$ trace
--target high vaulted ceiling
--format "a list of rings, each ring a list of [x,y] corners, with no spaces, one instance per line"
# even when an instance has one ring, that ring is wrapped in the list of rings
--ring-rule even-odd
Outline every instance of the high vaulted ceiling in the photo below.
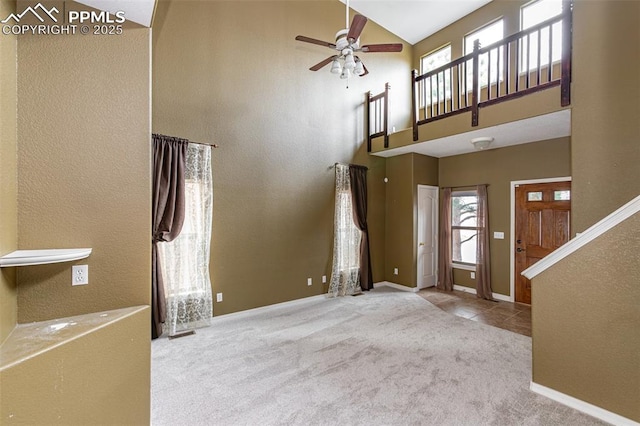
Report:
[[[492,0],[349,0],[350,7],[359,13],[374,21],[389,31],[395,34],[412,45],[420,41],[490,2]],[[344,4],[347,0],[341,0]]]

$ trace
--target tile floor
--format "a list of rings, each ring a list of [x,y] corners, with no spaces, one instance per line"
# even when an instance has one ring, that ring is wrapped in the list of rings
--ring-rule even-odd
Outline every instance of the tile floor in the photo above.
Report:
[[[494,302],[477,298],[476,295],[459,291],[447,292],[432,288],[420,290],[417,294],[424,298],[436,306],[445,311],[468,319],[504,329],[524,335],[531,336],[531,309],[530,305],[500,301]]]

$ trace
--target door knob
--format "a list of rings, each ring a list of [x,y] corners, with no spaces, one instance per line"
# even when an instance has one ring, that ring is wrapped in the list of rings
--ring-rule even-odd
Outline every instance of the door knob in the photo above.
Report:
[[[525,250],[521,248],[517,248],[516,250],[518,253],[522,252],[526,251]]]
[[[424,246],[425,244],[421,242],[420,244],[419,242],[419,246]]]

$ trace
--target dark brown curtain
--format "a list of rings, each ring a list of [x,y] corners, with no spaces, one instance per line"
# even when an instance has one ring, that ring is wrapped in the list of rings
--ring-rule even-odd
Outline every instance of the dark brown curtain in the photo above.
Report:
[[[489,239],[489,219],[488,210],[487,189],[487,185],[477,185],[478,204],[477,211],[477,224],[478,228],[476,254],[476,287],[477,297],[489,300],[494,300],[492,294],[491,281]]]
[[[179,234],[182,228],[185,216],[185,167],[188,144],[188,140],[161,135],[153,134],[152,219],[152,338],[158,338],[162,333],[162,325],[165,321],[166,315],[166,304],[164,288],[157,249],[158,242],[168,242],[174,240]]]
[[[443,195],[440,213],[439,249],[438,264],[438,279],[437,288],[442,290],[453,291],[452,261],[451,257],[452,253],[451,248],[451,188],[443,188]]]
[[[350,165],[349,170],[354,222],[358,228],[362,231],[362,238],[360,246],[360,284],[362,289],[366,291],[373,289],[373,282],[369,244],[369,237],[367,223],[367,180],[366,178],[367,168],[363,166]]]

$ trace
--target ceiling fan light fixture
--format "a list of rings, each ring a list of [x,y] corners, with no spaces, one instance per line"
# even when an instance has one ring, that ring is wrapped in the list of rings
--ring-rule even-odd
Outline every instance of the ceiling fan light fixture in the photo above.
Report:
[[[361,61],[360,60],[356,60],[355,63],[354,74],[358,75],[359,76],[363,75],[365,71],[364,72],[364,67]]]
[[[348,69],[348,70],[352,71],[355,69],[356,65],[354,58],[352,53],[350,53],[346,55],[345,58],[344,68]]]
[[[341,74],[342,72],[342,67],[338,59],[337,58],[333,60],[333,62],[330,71],[333,74]]]
[[[341,79],[347,79],[351,78],[351,71],[345,66],[343,69],[342,73],[340,76]]]

